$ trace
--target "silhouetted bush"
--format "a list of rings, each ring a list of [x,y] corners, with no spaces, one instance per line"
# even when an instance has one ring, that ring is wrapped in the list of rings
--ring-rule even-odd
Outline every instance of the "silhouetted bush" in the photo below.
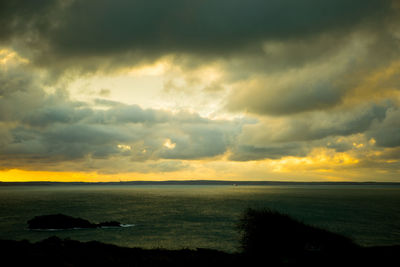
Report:
[[[244,253],[256,257],[267,257],[271,260],[279,262],[302,258],[310,254],[318,255],[335,254],[357,247],[349,238],[321,229],[307,225],[279,212],[266,209],[261,210],[247,209],[241,217],[238,226],[241,236],[241,247]]]

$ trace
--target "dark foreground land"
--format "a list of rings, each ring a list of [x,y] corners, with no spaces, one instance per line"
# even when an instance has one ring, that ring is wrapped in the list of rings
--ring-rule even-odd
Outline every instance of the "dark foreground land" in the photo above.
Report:
[[[217,266],[346,266],[350,264],[354,266],[399,266],[400,246],[360,248],[341,255],[335,255],[323,254],[316,252],[302,255],[298,260],[276,262],[273,255],[266,253],[261,257],[253,257],[240,253],[232,254],[214,250],[204,249],[188,250],[173,250],[155,249],[147,250],[139,248],[125,248],[93,241],[87,243],[71,240],[62,240],[56,237],[52,237],[40,242],[32,243],[25,241],[8,241],[0,240],[1,266],[200,266],[204,267]]]
[[[0,266],[7,266],[199,266],[204,267],[219,266],[347,266],[351,264],[355,266],[400,266],[400,246],[372,247],[360,247],[347,238],[337,234],[301,223],[285,215],[269,210],[260,211],[249,209],[243,215],[238,224],[238,229],[242,235],[241,244],[241,251],[237,253],[229,253],[208,249],[189,249],[175,250],[130,248],[120,247],[95,241],[89,242],[83,242],[67,239],[63,240],[56,237],[52,237],[36,243],[31,243],[27,241],[0,240]]]

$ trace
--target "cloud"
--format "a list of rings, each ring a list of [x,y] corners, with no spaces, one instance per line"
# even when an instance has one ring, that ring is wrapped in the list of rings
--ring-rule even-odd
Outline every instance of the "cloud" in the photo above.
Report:
[[[286,156],[292,156],[303,157],[307,155],[310,151],[311,146],[307,144],[299,142],[288,142],[286,143],[268,144],[256,146],[257,145],[252,145],[240,144],[236,146],[231,150],[232,154],[229,155],[229,159],[235,161],[249,161],[267,159],[279,159]]]
[[[266,1],[252,0],[244,2],[237,0],[209,0],[200,2],[180,0],[165,1],[159,0],[147,1],[143,0],[129,1],[119,0],[115,1],[97,0],[83,1],[79,0],[71,1],[36,1],[34,5],[22,0],[15,1],[3,1],[0,38],[6,43],[17,42],[21,52],[23,51],[39,65],[64,68],[79,65],[88,69],[95,69],[100,65],[132,64],[133,60],[137,63],[148,60],[153,60],[167,54],[192,54],[215,57],[238,53],[251,49],[261,50],[262,43],[268,40],[293,40],[306,38],[324,33],[346,32],[365,24],[369,25],[382,23],[386,16],[391,16],[391,1],[369,0],[357,0],[349,2],[344,0],[329,1],[307,0],[293,2],[289,0],[272,0]],[[101,58],[109,62],[101,64]]]
[[[223,165],[268,162],[267,167],[305,164],[307,170],[323,169],[358,168],[375,167],[393,171],[398,166],[400,87],[398,79],[400,56],[399,8],[396,1],[368,0],[344,1],[292,0],[215,0],[195,1],[177,0],[165,1],[85,0],[30,1],[15,0],[0,2],[0,163],[3,168],[39,169],[43,170],[100,171],[106,173],[131,172],[176,172],[198,166],[207,158],[207,162],[226,161]],[[335,163],[329,168],[329,159]]]
[[[104,88],[102,89],[98,92],[99,96],[103,97],[107,97],[110,96],[111,92],[110,89],[106,89]]]
[[[344,111],[328,112],[315,112],[307,114],[302,114],[295,116],[291,116],[280,118],[265,118],[257,124],[247,125],[244,128],[240,138],[249,144],[261,144],[278,142],[307,141],[317,140],[332,136],[346,136],[359,133],[363,133],[369,129],[375,122],[380,122],[384,120],[386,116],[386,111],[391,108],[391,105],[380,104],[382,105],[371,104],[360,106]]]
[[[305,156],[315,148],[321,147],[333,149],[338,152],[344,152],[353,149],[354,142],[368,142],[367,138],[378,138],[370,132],[383,127],[379,126],[386,121],[393,107],[390,103],[384,102],[380,105],[372,104],[360,106],[347,110],[341,110],[334,112],[315,112],[276,118],[276,117],[263,118],[258,123],[244,125],[231,152],[230,159],[240,161],[266,159],[278,159],[287,156],[292,156],[301,157]],[[351,137],[359,134],[367,136],[362,141],[350,139]],[[382,135],[384,135],[385,130],[382,130]]]
[[[34,168],[57,170],[68,168],[77,171],[98,169],[104,172],[115,172],[119,170],[134,171],[141,170],[147,172],[153,167],[162,172],[172,171],[191,166],[178,163],[182,161],[216,158],[228,155],[228,159],[234,161],[250,161],[266,159],[279,160],[286,157],[306,157],[317,148],[330,149],[339,153],[352,151],[357,147],[367,146],[369,139],[374,140],[374,146],[368,146],[369,151],[379,151],[381,147],[399,147],[396,124],[399,115],[396,101],[385,100],[378,103],[372,102],[345,108],[335,108],[328,111],[316,111],[276,117],[262,116],[256,121],[247,117],[235,120],[212,120],[187,111],[174,112],[158,109],[144,109],[137,105],[129,105],[114,101],[96,98],[93,104],[71,100],[66,92],[62,88],[50,93],[43,92],[40,76],[34,71],[21,65],[1,70],[0,77],[8,84],[2,89],[1,106],[1,133],[0,158],[3,168]],[[362,135],[362,139],[353,139],[358,135]]]
[[[396,78],[397,69],[400,52],[398,48],[390,50],[392,57],[388,58],[375,55],[375,44],[380,43],[379,36],[367,34],[355,34],[341,44],[339,49],[329,51],[322,57],[309,56],[307,61],[302,64],[292,63],[283,67],[259,66],[259,69],[252,69],[254,74],[233,83],[231,92],[226,102],[227,109],[231,111],[245,111],[253,114],[278,116],[312,111],[327,110],[340,106],[357,104],[364,101],[373,99],[378,101],[383,98],[387,98],[394,91],[400,88]],[[289,60],[285,55],[297,51],[295,44],[289,42],[290,46],[285,45],[274,48],[272,53],[284,55],[277,61],[281,64]],[[310,43],[310,51],[314,51],[315,44]],[[296,55],[301,55],[302,51],[301,46]],[[263,60],[268,61],[268,54]],[[390,40],[394,43],[398,41]]]
[[[316,66],[315,68],[309,69],[303,69],[296,71],[288,71],[279,75],[256,78],[252,80],[243,82],[238,85],[228,100],[228,109],[234,111],[239,110],[244,110],[252,113],[276,115],[289,114],[318,109],[326,109],[334,106],[342,101],[343,89],[335,85],[336,80],[340,74],[330,72],[324,73],[323,66]]]
[[[174,161],[168,160],[170,161],[162,161],[158,163],[150,164],[149,165],[150,170],[154,171],[155,170],[161,172],[172,172],[179,171],[181,170],[190,168],[190,166],[180,161]]]
[[[98,117],[95,111],[80,113],[86,115],[79,120],[73,121],[64,116],[57,116],[65,113],[62,109],[54,110],[51,117],[45,116],[38,118],[37,116],[30,120],[26,119],[14,123],[18,126],[11,126],[5,134],[9,134],[9,142],[3,144],[0,149],[2,159],[7,162],[16,159],[22,159],[22,165],[29,160],[33,164],[43,160],[57,162],[76,160],[84,160],[88,157],[95,158],[110,158],[114,156],[128,157],[133,161],[138,161],[164,159],[195,159],[212,157],[224,154],[230,144],[227,136],[233,134],[232,129],[238,127],[229,122],[219,123],[208,121],[204,123],[193,122],[175,123],[181,119],[177,116],[161,122],[155,120],[149,124],[144,119],[138,120],[136,116],[145,114],[144,112],[130,113],[131,109],[125,109],[126,113],[117,113],[119,117],[114,117],[114,121],[98,121],[90,117]],[[167,137],[176,145],[167,149],[164,144]],[[79,113],[79,109],[73,111],[70,115],[74,116],[74,112]],[[136,107],[132,110],[143,111]],[[131,116],[134,120],[125,120]],[[121,149],[121,147],[128,147],[131,149]]]
[[[0,40],[4,41],[11,39],[20,35],[24,35],[27,31],[32,30],[40,30],[41,26],[41,22],[47,22],[48,18],[45,14],[49,11],[55,8],[58,9],[59,5],[62,1],[43,0],[39,0],[34,3],[30,1],[20,0],[14,1],[2,1],[0,4],[0,22],[3,26],[0,31]]]
[[[387,147],[400,147],[400,109],[397,107],[393,107],[387,111],[387,115],[384,121],[379,122],[377,121],[374,126],[371,130],[367,132],[367,135],[375,140],[378,146]]]
[[[177,159],[191,159],[212,157],[216,156],[223,155],[231,144],[232,136],[236,135],[240,128],[230,123],[222,122],[216,124],[210,124],[206,127],[200,124],[191,124],[180,127],[180,131],[173,136],[171,140],[175,145],[173,148],[165,149],[160,154],[162,158]]]
[[[165,163],[164,159],[189,160],[221,156],[225,153],[244,122],[221,120],[211,120],[188,111],[172,112],[167,110],[153,109],[144,109],[137,105],[127,105],[119,102],[96,99],[94,107],[92,104],[71,100],[67,92],[62,89],[58,89],[53,93],[45,93],[38,73],[20,66],[0,70],[0,79],[8,82],[2,88],[2,95],[0,99],[1,114],[0,121],[2,141],[0,145],[0,162],[4,168],[25,168],[56,169],[55,165],[65,168],[68,162],[74,162],[74,170],[87,170],[91,166],[97,166],[104,171],[104,168],[92,162],[97,161],[111,160],[109,164],[105,164],[111,172],[118,169],[110,163],[115,160],[129,164],[133,162],[162,161],[161,165],[157,162],[151,164],[158,166],[160,171],[173,171],[185,165],[175,163]],[[170,140],[170,147],[165,147],[165,140]],[[106,107],[101,109],[95,107],[100,104]],[[129,169],[126,165],[123,169]]]

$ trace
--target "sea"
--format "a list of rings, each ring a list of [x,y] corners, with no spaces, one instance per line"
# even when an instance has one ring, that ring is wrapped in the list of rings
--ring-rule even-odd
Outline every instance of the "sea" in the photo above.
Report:
[[[400,244],[400,186],[370,185],[290,185],[266,186],[204,185],[58,185],[56,186],[0,186],[0,239],[38,241],[53,236],[83,241],[96,241],[128,247],[178,249],[187,248],[191,249],[200,248],[216,249],[228,252],[235,252],[239,250],[240,235],[237,229],[237,224],[240,217],[247,208],[261,209],[266,208],[285,213],[302,222],[350,237],[355,242],[364,246],[375,246]],[[126,226],[121,228],[80,229],[47,231],[29,230],[26,222],[36,216],[59,213],[85,219],[93,222],[118,221]]]

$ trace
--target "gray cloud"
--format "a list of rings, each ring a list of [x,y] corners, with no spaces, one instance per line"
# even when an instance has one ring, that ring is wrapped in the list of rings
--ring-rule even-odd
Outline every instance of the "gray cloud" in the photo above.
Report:
[[[342,101],[343,92],[343,88],[339,88],[333,84],[338,75],[331,75],[320,78],[317,77],[320,73],[309,74],[309,77],[300,77],[295,74],[285,73],[286,78],[271,79],[265,78],[261,78],[256,81],[251,81],[249,84],[245,83],[235,90],[228,101],[228,109],[233,111],[240,110],[245,110],[252,113],[262,114],[277,115],[292,114],[312,110],[320,110],[332,107]],[[291,80],[286,80],[288,76]]]
[[[49,95],[41,89],[40,77],[24,68],[12,67],[0,70],[0,78],[8,82],[2,89],[0,122],[2,141],[0,145],[0,161],[3,168],[38,166],[42,169],[48,169],[43,164],[49,164],[49,168],[54,168],[54,163],[65,167],[65,162],[81,162],[80,167],[99,166],[95,164],[85,165],[88,160],[95,161],[116,158],[120,160],[125,158],[132,162],[156,161],[166,159],[177,159],[184,160],[214,157],[225,153],[245,121],[221,121],[204,118],[197,114],[183,111],[176,113],[164,110],[144,109],[136,105],[128,105],[116,102],[98,100],[94,103],[106,106],[106,109],[96,109],[89,104],[70,100],[68,94],[61,89]],[[183,167],[184,165],[173,163],[156,164],[161,172]],[[79,165],[75,163],[74,167],[79,169]],[[166,141],[170,142],[170,146],[165,145]],[[112,172],[113,167],[109,166]]]
[[[285,40],[302,39],[328,32],[335,34],[339,32],[347,32],[361,25],[380,25],[387,16],[391,16],[391,1],[371,0],[356,0],[351,2],[344,0],[329,1],[307,0],[300,1],[280,0],[259,1],[219,0],[196,1],[174,0],[166,2],[161,0],[147,1],[143,0],[129,1],[120,0],[114,1],[98,0],[80,1],[35,1],[35,5],[28,1],[19,0],[15,1],[3,1],[0,38],[5,42],[16,39],[19,48],[41,65],[52,64],[67,67],[77,63],[89,69],[96,69],[100,57],[109,57],[109,63],[114,64],[135,60],[139,62],[143,60],[151,60],[165,54],[182,53],[217,56],[253,50],[260,51],[262,42],[269,40]],[[22,49],[27,44],[29,51]]]
[[[216,124],[205,127],[202,125],[189,125],[180,127],[182,131],[174,135],[171,139],[176,145],[174,149],[164,149],[161,153],[161,157],[172,159],[180,159],[184,158],[188,159],[197,158],[203,158],[221,155],[224,154],[227,149],[231,144],[231,136],[237,135],[238,127],[222,122],[218,125]]]
[[[71,116],[65,116],[65,109],[53,110],[52,116],[41,116],[25,117],[23,121],[15,122],[20,126],[10,127],[8,132],[11,137],[10,142],[2,145],[0,149],[3,160],[9,160],[13,158],[22,158],[39,161],[45,158],[50,161],[78,160],[90,156],[94,158],[107,158],[114,155],[119,155],[129,157],[134,161],[140,161],[152,159],[195,159],[211,157],[223,154],[226,150],[230,143],[228,135],[234,134],[234,129],[238,127],[229,122],[219,123],[209,121],[205,123],[191,122],[177,123],[180,119],[176,116],[161,122],[154,120],[150,124],[145,122],[146,117],[140,120],[135,119],[139,115],[145,114],[141,109],[135,106],[133,110],[140,111],[136,114],[125,108],[126,113],[117,113],[119,117],[114,117],[114,121],[101,122],[91,119],[97,116],[96,111],[80,113],[79,109],[72,112]],[[74,113],[83,114],[81,120],[70,120]],[[174,147],[170,148],[164,146],[166,140],[170,140]],[[125,120],[132,116],[134,120]]]
[[[43,106],[42,98],[44,100],[45,94],[38,84],[38,77],[28,70],[22,67],[13,67],[6,69],[0,69],[0,121],[12,121],[17,120],[24,116],[33,109]]]
[[[48,22],[47,14],[54,8],[58,9],[60,1],[48,0],[39,0],[34,2],[30,1],[22,0],[17,0],[13,1],[0,1],[0,22],[2,26],[0,30],[0,41],[7,40],[20,35],[24,35],[27,31],[32,30],[39,30],[42,23],[44,22]]]
[[[224,135],[233,135],[232,129],[236,127],[231,123],[227,122],[221,125],[211,122],[204,124],[193,124],[189,123],[185,126],[173,123],[164,123],[151,125],[138,123],[134,124],[99,124],[65,123],[60,121],[56,123],[48,123],[42,128],[33,128],[26,126],[11,127],[4,134],[9,134],[9,141],[1,144],[0,149],[0,159],[3,163],[3,167],[8,164],[19,162],[23,166],[28,162],[32,165],[48,162],[58,162],[84,160],[88,157],[95,159],[110,159],[115,156],[128,158],[133,162],[164,159],[179,159],[183,160],[213,157],[225,153],[229,145],[229,138]],[[172,147],[165,147],[166,140],[170,140]]]
[[[252,74],[245,68],[246,64],[242,66],[242,72],[250,74],[246,77],[233,83],[231,92],[226,102],[227,109],[231,111],[246,111],[253,114],[278,116],[305,112],[331,109],[342,105],[351,98],[355,98],[354,90],[359,90],[357,97],[371,98],[378,90],[383,91],[391,90],[400,88],[395,75],[387,76],[384,81],[369,82],[376,85],[373,89],[366,81],[374,74],[378,74],[396,62],[400,57],[400,49],[396,45],[398,41],[393,34],[391,39],[387,36],[390,34],[383,29],[382,33],[360,33],[350,36],[335,49],[326,53],[312,55],[314,48],[326,48],[323,43],[314,44],[309,39],[309,52],[305,54],[308,58],[295,63],[287,55],[295,54],[302,55],[301,45],[299,52],[296,48],[295,42],[271,44],[270,51],[279,57],[270,63],[268,54],[254,61],[261,63],[250,68]],[[386,38],[383,51],[377,47],[383,42],[381,38]],[[360,89],[361,86],[366,88]],[[264,61],[264,65],[260,62]]]
[[[245,125],[237,138],[237,143],[232,147],[230,159],[242,161],[265,159],[278,159],[285,156],[292,156],[301,157],[305,156],[315,148],[319,147],[333,149],[338,152],[344,152],[354,149],[353,141],[350,137],[358,134],[369,133],[367,137],[371,139],[372,133],[375,133],[374,138],[378,138],[376,130],[384,136],[386,130],[377,125],[383,124],[387,121],[393,107],[389,102],[385,102],[380,105],[372,104],[353,108],[346,111],[312,113],[280,118],[276,118],[264,119],[255,124],[251,124]],[[348,137],[351,139],[337,142],[337,137]],[[388,139],[396,142],[397,135],[393,135],[394,139]],[[382,145],[378,141],[376,145]]]
[[[369,129],[375,122],[381,122],[385,118],[387,110],[391,108],[391,105],[383,105],[369,104],[371,105],[360,106],[344,111],[337,111],[333,113],[325,112],[316,112],[309,114],[303,114],[277,119],[263,120],[258,124],[245,126],[241,138],[249,143],[261,144],[265,143],[278,142],[307,141],[317,140],[331,136],[346,136],[359,133],[363,133]]]
[[[381,122],[376,122],[373,128],[369,131],[367,133],[368,136],[375,139],[378,146],[387,147],[400,147],[400,108],[394,107],[388,110],[386,118]]]
[[[78,108],[72,103],[57,103],[57,102],[50,104],[48,100],[43,107],[36,109],[34,113],[27,114],[22,118],[22,123],[35,127],[43,127],[57,123],[73,123],[78,122],[89,116],[93,114],[92,110],[88,108]]]
[[[171,172],[178,171],[184,169],[190,169],[190,166],[187,164],[180,162],[182,161],[178,161],[166,160],[168,161],[163,161],[156,163],[149,164],[149,165],[150,170],[156,170],[160,172]]]
[[[333,138],[366,133],[368,138],[375,138],[377,146],[390,147],[399,146],[397,121],[400,115],[395,103],[391,101],[383,101],[379,104],[370,103],[346,109],[339,109],[334,112],[323,111],[280,117],[260,118],[259,122],[247,119],[232,121],[212,120],[201,117],[197,114],[186,112],[174,113],[162,110],[144,109],[136,105],[130,105],[98,99],[94,103],[104,105],[108,109],[95,109],[88,104],[70,100],[65,92],[60,90],[52,94],[45,94],[42,90],[36,76],[25,69],[10,69],[1,71],[1,77],[14,85],[10,87],[4,87],[0,101],[3,114],[1,118],[1,135],[5,137],[0,144],[0,160],[4,167],[51,164],[50,166],[67,162],[82,161],[81,168],[99,165],[93,163],[87,164],[88,159],[95,161],[117,158],[123,162],[127,159],[132,162],[142,162],[167,159],[178,160],[189,160],[216,157],[230,151],[230,159],[239,161],[256,160],[267,158],[276,159],[286,156],[304,156],[317,147],[332,148],[339,152],[351,150],[353,146],[352,142],[335,142]],[[161,169],[167,170],[171,167],[160,165]],[[73,168],[79,168],[77,163]]]
[[[229,158],[230,160],[239,161],[246,161],[267,159],[279,159],[286,156],[293,156],[302,157],[307,155],[311,150],[312,146],[309,145],[303,142],[288,142],[286,143],[267,144],[263,145],[261,144],[258,146],[254,145],[250,145],[240,144],[236,146],[232,149],[232,153]]]

